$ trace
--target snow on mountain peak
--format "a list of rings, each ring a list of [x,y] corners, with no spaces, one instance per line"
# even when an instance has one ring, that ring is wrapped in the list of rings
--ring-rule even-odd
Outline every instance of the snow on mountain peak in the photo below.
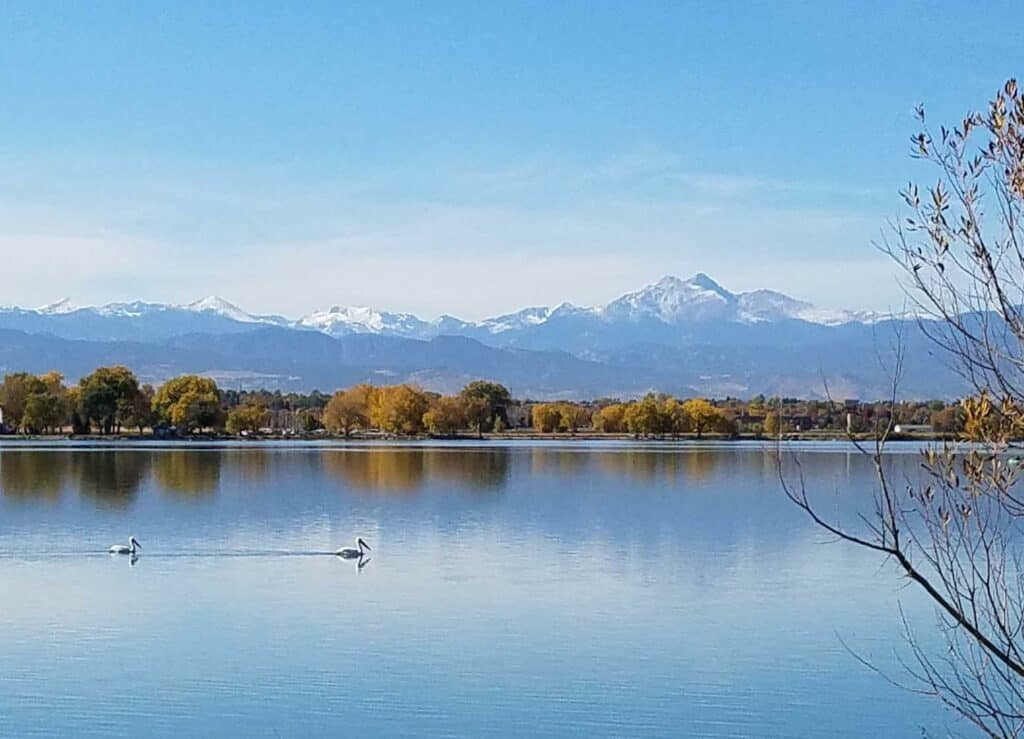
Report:
[[[38,313],[46,315],[58,315],[70,313],[80,309],[80,307],[73,303],[70,299],[65,297],[53,303],[42,306],[36,310]]]
[[[698,273],[687,279],[667,275],[657,281],[602,305],[584,307],[563,303],[555,307],[531,307],[479,321],[465,321],[448,315],[429,322],[409,313],[391,313],[364,306],[335,305],[294,320],[272,315],[253,315],[219,296],[211,296],[183,305],[141,302],[113,303],[95,307],[79,307],[66,298],[35,310],[37,314],[60,320],[64,314],[89,313],[110,319],[123,318],[136,320],[159,314],[165,322],[177,320],[172,315],[181,311],[248,324],[263,324],[315,330],[334,336],[354,334],[375,334],[423,339],[444,335],[504,335],[514,341],[520,332],[531,332],[545,325],[566,325],[566,330],[589,331],[587,321],[628,326],[650,322],[672,326],[705,321],[722,321],[750,324],[797,320],[824,325],[837,325],[850,322],[871,323],[885,318],[885,314],[824,309],[775,291],[763,289],[734,294],[704,273]],[[181,320],[181,331],[194,330],[195,321]]]
[[[699,273],[686,281],[674,276],[668,276],[633,293],[628,293],[604,306],[600,312],[610,318],[625,318],[633,320],[653,318],[668,322],[726,317],[730,308],[736,301],[736,296],[726,290],[705,274]]]
[[[318,311],[303,317],[296,322],[298,326],[315,329],[333,335],[342,335],[356,333],[377,333],[404,336],[415,336],[429,329],[430,324],[411,314],[382,312],[366,306],[344,306],[336,305],[325,311]]]
[[[218,314],[236,321],[247,323],[261,322],[258,318],[248,313],[226,300],[218,296],[209,296],[183,306],[187,310],[195,312],[205,312]]]
[[[545,322],[552,314],[552,309],[548,307],[528,307],[514,313],[499,316],[482,321],[479,325],[485,328],[492,334],[496,334],[541,324]]]
[[[662,282],[671,280],[678,284],[691,286],[721,294],[728,293],[722,286],[705,273],[699,272],[687,280],[683,281],[678,278],[672,277],[667,277],[663,278]]]

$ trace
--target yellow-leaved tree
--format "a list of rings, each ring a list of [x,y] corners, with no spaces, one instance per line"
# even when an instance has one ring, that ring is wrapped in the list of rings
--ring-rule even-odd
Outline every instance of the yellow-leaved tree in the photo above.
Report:
[[[348,389],[336,392],[327,404],[323,412],[322,423],[327,430],[335,434],[342,434],[347,437],[354,431],[368,429],[370,425],[369,412],[374,388],[367,384],[360,384]]]
[[[153,409],[159,419],[173,426],[181,432],[186,433],[207,428],[218,428],[223,424],[224,416],[221,407],[220,393],[215,381],[210,378],[194,375],[184,375],[170,380],[160,387],[153,399]]]
[[[406,435],[414,435],[422,432],[424,428],[423,416],[430,409],[430,397],[420,389],[406,384],[377,388],[372,394],[370,403],[369,416],[371,425],[385,432]]]

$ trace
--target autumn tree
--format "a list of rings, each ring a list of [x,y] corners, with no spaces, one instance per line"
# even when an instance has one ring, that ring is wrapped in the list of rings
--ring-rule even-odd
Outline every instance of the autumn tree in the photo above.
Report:
[[[454,436],[462,429],[467,427],[466,399],[462,397],[443,397],[434,401],[427,412],[423,416],[423,421],[427,429],[433,434],[444,436]],[[480,403],[480,398],[469,398],[471,403]]]
[[[596,430],[608,433],[623,433],[626,429],[624,417],[628,406],[622,403],[612,403],[602,408],[595,413],[593,417],[593,425]]]
[[[20,429],[28,397],[34,388],[38,388],[38,380],[34,375],[24,372],[6,374],[3,382],[0,386],[0,407],[3,407],[5,423],[15,429]]]
[[[661,414],[664,431],[671,434],[675,437],[683,433],[689,432],[694,424],[684,403],[674,398],[667,398],[663,403],[661,407]]]
[[[553,403],[537,403],[532,406],[531,411],[532,424],[537,431],[543,433],[550,433],[559,430],[561,421],[561,414],[558,405]]]
[[[1024,96],[1012,79],[992,98],[985,112],[969,112],[955,126],[932,129],[922,107],[917,110],[920,128],[912,137],[912,155],[931,166],[937,178],[931,186],[908,185],[902,193],[908,212],[879,246],[902,271],[912,307],[941,362],[953,365],[975,393],[963,404],[964,434],[974,442],[969,446],[932,445],[920,454],[920,478],[893,477],[884,453],[893,422],[877,423],[878,441],[860,448],[872,461],[877,480],[868,515],[839,519],[802,483],[799,474],[779,475],[789,498],[817,525],[834,537],[892,563],[909,584],[935,605],[938,639],[916,638],[920,629],[901,613],[910,647],[906,681],[917,693],[933,696],[987,737],[1020,737],[1024,732],[1024,593],[1021,582],[1024,511],[1019,472],[1006,453],[1024,425],[1024,131]],[[898,392],[903,353],[898,347],[892,362],[894,396]]]
[[[461,407],[465,426],[473,430],[481,437],[485,430],[492,430],[494,426],[501,423],[501,416],[495,417],[491,407],[486,398],[474,395],[460,394],[457,399]]]
[[[722,430],[725,419],[722,413],[711,403],[705,399],[698,398],[687,400],[682,406],[690,419],[692,430],[699,440],[704,432]]]
[[[637,436],[656,435],[664,433],[665,423],[661,405],[653,394],[649,394],[642,399],[631,403],[624,413],[624,422],[628,431]]]
[[[176,428],[182,433],[188,433],[205,428],[218,428],[223,421],[223,415],[219,390],[214,380],[196,375],[184,375],[170,380],[160,387],[153,400],[153,408],[158,418]]]
[[[769,409],[766,413],[762,430],[763,435],[772,438],[777,437],[780,433],[782,426],[779,412],[774,409]]]
[[[935,432],[944,433],[958,433],[963,431],[963,422],[961,409],[955,405],[951,405],[938,410],[932,411],[930,415],[930,423]]]
[[[4,406],[6,415],[5,422],[17,429],[27,433],[35,434],[58,430],[66,422],[68,414],[67,391],[63,382],[63,376],[57,371],[38,376],[26,373],[8,374],[0,388],[0,405]]]
[[[371,425],[385,432],[406,435],[413,435],[423,432],[423,417],[430,407],[430,399],[422,390],[406,384],[378,388],[372,394],[369,415]]]
[[[341,434],[347,437],[354,431],[367,429],[370,425],[370,412],[371,400],[374,390],[370,385],[360,384],[346,390],[336,392],[327,403],[322,416],[322,423],[327,430],[334,434]]]
[[[251,433],[257,433],[269,423],[270,415],[266,407],[262,405],[248,403],[232,409],[228,412],[226,420],[226,430],[232,434]]]
[[[558,405],[559,420],[559,427],[573,434],[590,424],[591,415],[588,409],[578,404],[565,402]]]

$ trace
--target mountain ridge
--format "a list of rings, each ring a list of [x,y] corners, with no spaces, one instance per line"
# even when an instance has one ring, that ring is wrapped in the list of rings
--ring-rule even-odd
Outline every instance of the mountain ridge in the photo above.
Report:
[[[578,306],[565,302],[555,306],[533,306],[476,321],[466,320],[447,314],[428,320],[411,313],[380,310],[375,307],[339,304],[292,319],[278,315],[252,313],[219,296],[211,295],[186,304],[156,303],[139,300],[98,305],[76,305],[67,298],[33,309],[14,307],[0,308],[0,325],[11,327],[4,318],[33,316],[67,322],[76,318],[85,323],[92,317],[111,319],[141,319],[158,313],[167,317],[177,315],[183,320],[195,315],[224,319],[243,324],[263,324],[315,330],[334,336],[363,332],[423,339],[446,334],[479,337],[533,329],[551,320],[585,317],[606,323],[618,320],[635,323],[650,319],[669,324],[717,320],[744,323],[798,320],[825,325],[839,325],[850,322],[872,323],[885,318],[884,314],[871,312],[824,309],[774,290],[764,289],[733,293],[704,273],[700,272],[685,280],[671,275],[600,305]],[[73,336],[58,329],[57,334],[70,338],[104,338],[96,336]]]
[[[671,275],[598,306],[534,306],[479,321],[466,321],[447,314],[428,322],[412,314],[340,305],[296,319],[251,313],[216,295],[181,305],[136,301],[81,308],[64,299],[38,309],[0,308],[0,328],[7,344],[0,344],[0,371],[57,369],[75,380],[89,359],[96,364],[126,363],[154,382],[188,371],[249,387],[331,390],[353,381],[391,382],[412,381],[446,393],[469,379],[490,379],[505,383],[518,394],[539,398],[631,397],[653,391],[715,395],[795,394],[821,398],[830,390],[849,397],[878,398],[889,392],[890,380],[878,363],[879,333],[902,331],[909,348],[904,390],[912,397],[952,397],[962,392],[963,382],[935,362],[916,322],[882,314],[824,310],[771,289],[732,293],[703,272],[685,280]]]

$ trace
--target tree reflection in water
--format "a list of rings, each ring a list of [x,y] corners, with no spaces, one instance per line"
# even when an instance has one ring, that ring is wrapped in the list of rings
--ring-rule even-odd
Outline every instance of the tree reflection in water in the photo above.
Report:
[[[586,467],[589,462],[589,456],[585,451],[566,449],[553,449],[541,447],[534,447],[530,450],[531,472],[539,473],[573,475],[577,474]]]
[[[0,455],[0,489],[5,497],[15,500],[47,499],[53,501],[58,500],[67,484],[71,457],[67,452],[42,452],[34,450],[4,450]]]
[[[431,484],[451,485],[475,491],[498,490],[504,486],[509,477],[511,456],[509,449],[450,449],[374,448],[359,450],[325,450],[323,459],[325,471],[351,487],[372,492],[409,494],[414,493]]]
[[[191,499],[214,495],[221,487],[224,475],[249,487],[273,477],[287,479],[316,475],[322,471],[353,489],[386,494],[412,494],[429,487],[488,492],[506,487],[516,462],[523,466],[522,473],[570,477],[586,473],[589,468],[643,483],[708,482],[724,471],[720,468],[748,467],[760,474],[775,474],[772,454],[733,454],[719,450],[688,447],[594,449],[534,446],[526,449],[513,447],[467,447],[400,447],[326,448],[313,451],[287,452],[256,446],[245,448],[87,449],[70,451],[6,450],[0,455],[0,485],[5,499],[58,499],[64,489],[75,485],[82,495],[103,504],[121,506],[132,500],[143,483],[151,478],[156,487],[166,493]],[[808,466],[835,460],[824,455],[809,455]]]
[[[222,449],[172,449],[154,453],[153,475],[156,485],[166,493],[180,496],[195,497],[212,495],[219,487],[224,454]]]
[[[267,479],[271,472],[272,462],[296,465],[311,455],[301,454],[276,454],[259,445],[246,448],[233,448],[217,455],[219,462],[223,464],[226,475],[232,478],[237,478],[247,485],[253,485]]]
[[[149,473],[151,456],[148,452],[133,450],[87,450],[70,454],[72,475],[81,496],[92,499],[99,505],[119,508],[127,506],[135,497],[143,480]]]

